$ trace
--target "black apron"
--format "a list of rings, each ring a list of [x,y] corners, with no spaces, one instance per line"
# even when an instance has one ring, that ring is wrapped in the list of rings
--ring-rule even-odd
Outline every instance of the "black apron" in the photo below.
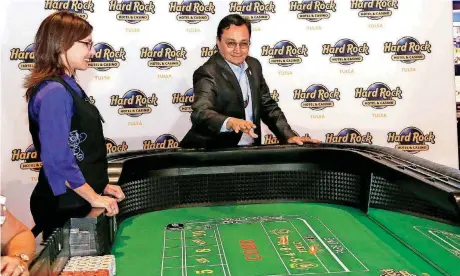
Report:
[[[55,81],[61,83],[71,95],[73,100],[73,115],[71,121],[71,129],[69,135],[69,146],[73,153],[79,167],[87,183],[94,189],[97,194],[102,194],[105,187],[108,183],[107,160],[107,155],[105,139],[102,125],[103,119],[98,110],[95,106],[91,104],[89,99],[81,87],[80,88],[84,97],[82,99],[74,89],[61,78],[54,77],[43,80],[46,81]],[[91,209],[91,204],[69,188],[64,194],[56,196],[54,195],[48,182],[43,166],[39,173],[38,183],[32,193],[31,198],[31,204],[30,208],[36,224],[38,226],[36,234],[39,230],[50,229],[63,226],[67,220],[73,217],[81,217],[87,215]],[[31,118],[29,113],[29,130],[31,134],[34,145],[39,157],[41,150],[39,136],[39,125]],[[36,94],[38,89],[32,92],[32,96]]]

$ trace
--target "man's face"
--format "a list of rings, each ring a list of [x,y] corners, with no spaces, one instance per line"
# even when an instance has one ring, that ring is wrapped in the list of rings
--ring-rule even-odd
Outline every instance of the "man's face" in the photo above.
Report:
[[[249,49],[250,38],[248,28],[244,25],[240,26],[230,25],[230,28],[224,29],[220,41],[217,37],[216,42],[220,52],[224,57],[228,61],[236,65],[241,65],[244,61],[248,55]]]

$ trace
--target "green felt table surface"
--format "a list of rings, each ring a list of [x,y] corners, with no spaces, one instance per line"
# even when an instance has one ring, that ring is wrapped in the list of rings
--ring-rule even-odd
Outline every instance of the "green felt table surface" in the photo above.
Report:
[[[272,204],[237,205],[212,207],[197,207],[176,209],[147,213],[131,217],[121,223],[112,251],[116,258],[117,272],[118,276],[133,275],[226,275],[230,276],[265,275],[405,275],[433,276],[438,275],[460,275],[460,228],[454,226],[395,212],[371,209],[368,215],[357,209],[338,205],[307,203],[278,203]],[[167,224],[182,223],[184,228],[166,229]]]

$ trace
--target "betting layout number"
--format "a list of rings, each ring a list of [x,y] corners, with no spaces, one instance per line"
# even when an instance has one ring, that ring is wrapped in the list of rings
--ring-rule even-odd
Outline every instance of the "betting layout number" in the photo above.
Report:
[[[212,274],[213,272],[213,270],[207,269],[203,270],[198,270],[197,269],[196,274]]]
[[[207,253],[211,251],[211,249],[207,248],[205,249],[196,249],[196,252],[199,253]]]

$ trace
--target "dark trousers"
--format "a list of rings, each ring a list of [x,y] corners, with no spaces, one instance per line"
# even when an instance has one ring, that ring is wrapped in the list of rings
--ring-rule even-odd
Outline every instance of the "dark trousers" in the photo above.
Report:
[[[35,224],[36,224],[32,231],[36,238],[41,232],[43,240],[46,240],[55,229],[63,227],[70,218],[77,218],[84,217],[90,213],[92,207],[89,203],[80,207],[69,209],[60,209],[57,204],[58,202],[56,197],[48,195],[38,195],[35,190],[30,197],[30,208]]]

